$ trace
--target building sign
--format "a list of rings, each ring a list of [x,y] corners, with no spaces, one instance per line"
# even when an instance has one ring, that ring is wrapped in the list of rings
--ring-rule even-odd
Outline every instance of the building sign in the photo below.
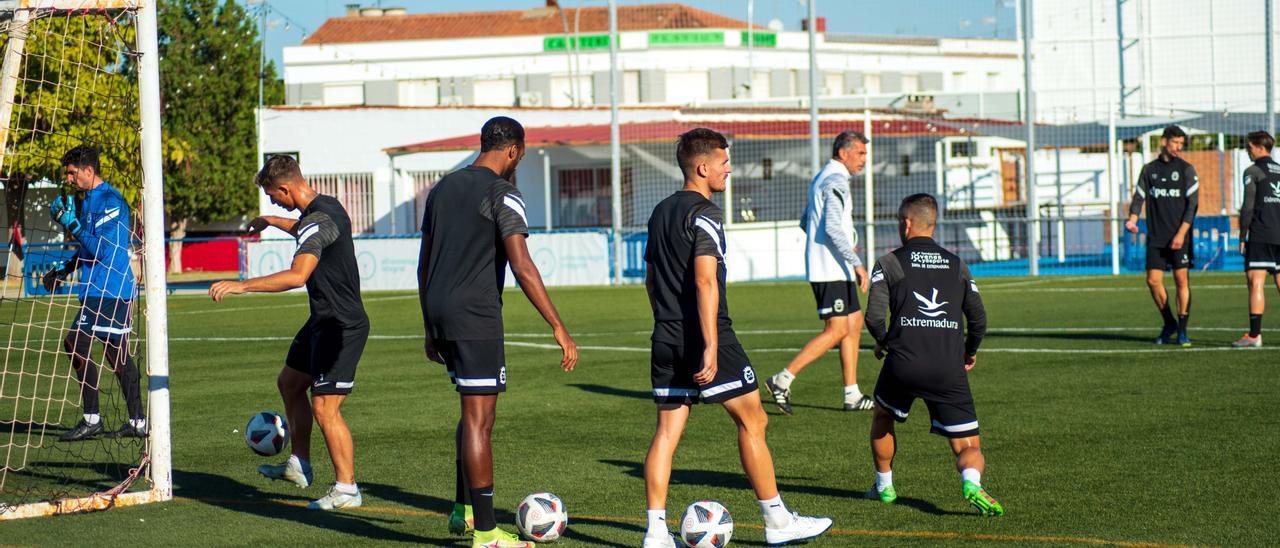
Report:
[[[772,48],[777,46],[777,37],[776,33],[766,32],[754,32],[753,43],[750,44],[755,47],[765,47]],[[745,48],[749,43],[749,34],[746,30],[741,33],[741,43]]]
[[[565,51],[568,44],[573,44],[577,49],[582,50],[607,49],[610,46],[608,34],[594,34],[592,35],[583,35],[575,37],[571,37],[567,40],[565,36],[548,36],[544,38],[544,51]]]
[[[724,32],[716,31],[707,31],[703,32],[648,32],[648,45],[653,46],[723,46],[725,42]]]

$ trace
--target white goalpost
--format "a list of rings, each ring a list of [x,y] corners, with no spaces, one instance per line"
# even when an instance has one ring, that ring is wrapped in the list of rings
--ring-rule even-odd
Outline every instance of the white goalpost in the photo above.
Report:
[[[0,293],[0,520],[99,510],[172,499],[164,233],[163,171],[156,0],[0,0],[0,37],[5,47],[0,75],[0,180],[5,195],[4,223],[9,235]],[[93,217],[87,194],[66,186],[61,155],[82,144],[99,152],[101,176],[127,205]],[[96,401],[104,434],[81,440],[61,440],[90,415],[87,393]],[[58,199],[78,203],[83,229],[51,220],[51,203]],[[145,439],[121,434],[129,424],[146,426]],[[117,222],[124,232],[114,239],[93,231],[108,231]],[[109,311],[99,302],[122,303]]]

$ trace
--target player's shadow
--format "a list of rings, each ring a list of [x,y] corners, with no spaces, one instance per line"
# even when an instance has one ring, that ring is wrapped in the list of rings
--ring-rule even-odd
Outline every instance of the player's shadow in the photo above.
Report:
[[[58,485],[63,489],[69,490],[73,486],[79,487],[87,493],[107,489],[122,482],[127,478],[130,468],[137,467],[137,463],[131,464],[92,462],[57,462],[33,461],[27,463],[23,470],[16,472],[10,472],[13,476],[47,481]],[[98,477],[96,478],[78,478],[68,477],[78,472],[70,471],[60,474],[45,473],[36,471],[42,469],[55,469],[64,470],[81,469]]]
[[[714,470],[701,470],[673,469],[670,483],[751,490],[751,486],[745,474],[741,472],[725,472]],[[809,485],[798,483],[790,483],[786,480],[806,480],[811,478],[788,476],[777,476],[779,490],[788,493],[803,493],[812,495],[845,498],[860,498],[863,493],[854,491],[819,485]],[[628,476],[644,480],[643,462],[608,459],[603,459],[598,462],[622,468]]]
[[[958,512],[944,509],[931,502],[921,499],[910,497],[899,496],[893,504],[895,505],[908,507],[922,512],[937,516],[957,516],[972,515],[964,512]],[[882,504],[878,499],[874,499],[859,495],[858,499],[864,502],[878,504]]]
[[[54,433],[58,434],[68,431],[71,427],[58,424],[48,424],[35,422],[13,421],[0,421],[0,439],[3,439],[3,434],[11,434],[23,435],[31,433]]]
[[[397,486],[377,483],[361,482],[360,487],[363,493],[410,507],[446,516],[452,511],[453,501],[429,495],[406,491]]]
[[[570,386],[588,392],[602,395],[628,398],[652,400],[652,393],[648,391],[623,389],[617,387],[594,384],[573,383],[568,385]]]
[[[175,496],[191,499],[212,506],[246,514],[256,517],[266,517],[288,521],[321,529],[338,531],[373,541],[401,542],[437,546],[450,545],[457,539],[451,538],[429,538],[390,529],[383,525],[404,524],[405,520],[384,518],[372,514],[370,510],[332,511],[307,510],[302,503],[310,497],[263,492],[254,486],[242,483],[229,477],[199,472],[174,470]],[[293,503],[282,503],[282,498]]]

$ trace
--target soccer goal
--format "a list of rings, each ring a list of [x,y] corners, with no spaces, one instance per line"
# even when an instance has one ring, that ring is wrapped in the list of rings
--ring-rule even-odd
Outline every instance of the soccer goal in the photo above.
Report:
[[[0,520],[97,510],[171,499],[172,491],[170,448],[164,233],[156,0],[0,0],[0,33],[4,54],[0,75],[0,181],[5,196],[4,221],[9,238],[0,288]],[[80,171],[70,183],[63,156],[82,144],[97,152],[101,183]],[[96,414],[90,412],[92,393],[97,395]]]

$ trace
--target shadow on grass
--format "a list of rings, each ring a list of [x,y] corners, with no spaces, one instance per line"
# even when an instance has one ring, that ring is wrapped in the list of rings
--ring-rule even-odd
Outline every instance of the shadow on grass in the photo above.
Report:
[[[1053,332],[1051,328],[1047,328],[1043,331],[1031,332],[1004,332],[994,328],[988,337],[993,339],[1006,338],[1035,339],[1053,339],[1073,341],[1137,342],[1150,343],[1155,340],[1155,334],[1149,337],[1144,336],[1102,332]],[[1067,348],[1063,352],[1070,352]]]
[[[750,490],[751,486],[743,472],[726,472],[711,470],[698,470],[676,469],[672,471],[671,483]],[[777,476],[779,490],[784,493],[803,493],[812,495],[845,498],[861,498],[863,493],[848,490],[824,486],[807,485],[787,482],[788,481],[813,479],[793,476]],[[605,459],[598,462],[625,469],[624,473],[635,478],[644,479],[643,463],[632,461]]]
[[[401,542],[439,546],[452,544],[456,538],[428,538],[383,527],[406,523],[401,519],[391,519],[355,512],[315,511],[287,504],[280,504],[279,500],[307,501],[310,497],[263,492],[254,486],[242,483],[226,476],[197,472],[174,470],[175,495],[195,500],[201,503],[258,517],[266,517],[313,527],[319,529],[336,531],[373,541]]]
[[[635,390],[631,390],[614,387],[595,384],[586,384],[574,383],[569,385],[570,387],[577,388],[590,393],[611,396],[648,400],[652,400],[652,393],[648,391]]]

